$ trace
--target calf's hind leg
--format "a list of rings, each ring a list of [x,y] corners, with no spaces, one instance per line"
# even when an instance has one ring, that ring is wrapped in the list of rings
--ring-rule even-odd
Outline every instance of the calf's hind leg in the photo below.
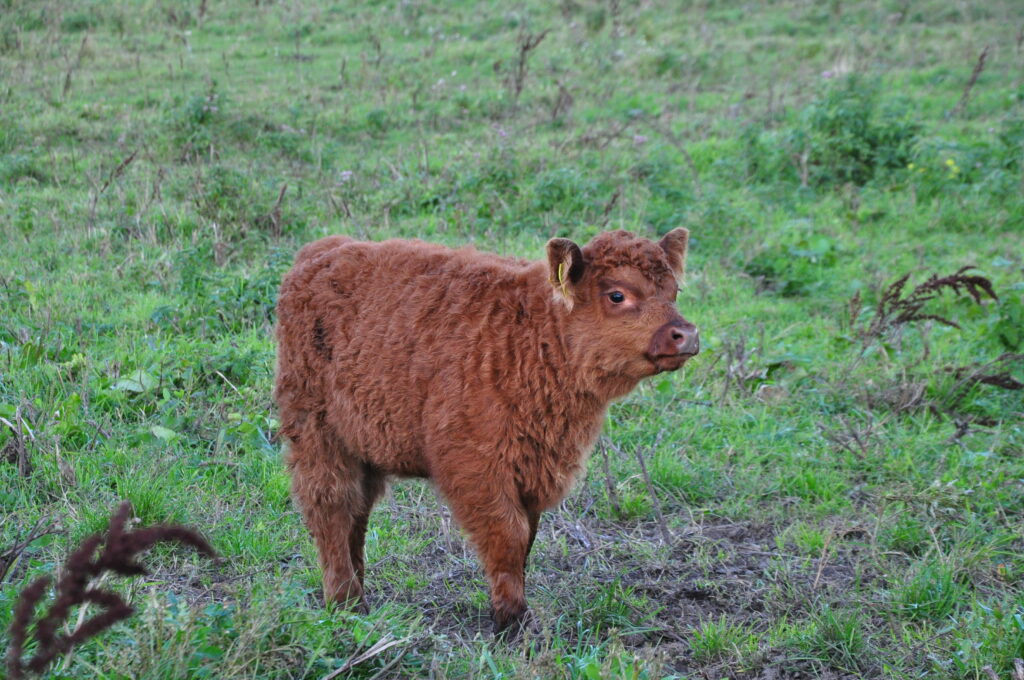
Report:
[[[371,478],[371,470],[361,461],[350,457],[337,443],[324,441],[321,437],[302,437],[290,447],[289,464],[292,471],[293,493],[317,546],[323,581],[325,600],[366,611],[362,585],[362,547],[370,508],[383,486],[381,478]]]

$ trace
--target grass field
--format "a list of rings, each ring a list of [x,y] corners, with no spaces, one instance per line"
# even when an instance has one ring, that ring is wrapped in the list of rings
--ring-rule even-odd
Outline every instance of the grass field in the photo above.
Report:
[[[110,581],[140,612],[54,664],[52,678],[324,678],[430,677],[435,678],[1011,678],[1024,645],[1024,14],[1017,0],[962,3],[928,0],[725,2],[583,0],[496,2],[271,0],[0,0],[0,630],[3,644],[17,592],[39,574],[54,573],[77,541],[104,526],[120,498],[130,500],[141,523],[176,522],[199,528],[225,559],[217,564],[170,546],[150,552],[151,576]],[[538,629],[516,647],[491,640],[486,585],[473,553],[428,484],[397,481],[375,511],[368,540],[369,616],[323,608],[313,545],[291,501],[271,397],[275,290],[298,245],[334,232],[375,239],[405,235],[537,259],[552,235],[584,241],[602,229],[625,228],[653,237],[679,225],[692,230],[689,272],[679,309],[702,328],[702,354],[679,373],[654,378],[613,408],[586,478],[558,510],[544,515],[526,582]],[[915,311],[914,287],[972,264],[994,290],[941,287]]]

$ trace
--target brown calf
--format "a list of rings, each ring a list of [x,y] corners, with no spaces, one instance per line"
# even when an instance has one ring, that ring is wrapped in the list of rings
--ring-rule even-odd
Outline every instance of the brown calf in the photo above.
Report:
[[[644,377],[676,369],[698,352],[697,330],[676,311],[677,282],[683,275],[689,232],[677,228],[656,243],[621,230],[600,234],[583,248],[558,237],[547,244],[547,261],[531,262],[414,241],[359,242],[336,235],[304,246],[283,282],[278,303],[278,363],[275,396],[281,413],[281,431],[289,440],[294,495],[318,546],[326,598],[363,606],[364,544],[368,516],[389,475],[430,478],[436,484],[479,553],[490,585],[494,620],[498,632],[521,620],[526,612],[524,569],[542,511],[555,505],[568,493],[597,437],[609,402],[628,393]]]

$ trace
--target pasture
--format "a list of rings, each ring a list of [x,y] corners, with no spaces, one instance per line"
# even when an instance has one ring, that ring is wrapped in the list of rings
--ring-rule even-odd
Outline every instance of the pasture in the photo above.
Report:
[[[149,577],[108,580],[139,612],[55,663],[51,678],[920,678],[1011,678],[1024,646],[1024,11],[1016,0],[969,3],[887,0],[727,2],[584,0],[492,2],[406,0],[336,3],[325,0],[0,0],[0,642],[4,648],[17,592],[36,576],[55,572],[78,541],[104,527],[120,499],[130,500],[140,524],[181,523],[201,531],[224,559],[215,563],[172,545],[151,551]],[[552,236],[584,242],[600,231],[623,227],[653,239],[680,225],[692,232],[680,311],[701,328],[701,353],[678,372],[654,377],[612,407],[586,476],[557,511],[544,514],[526,576],[536,629],[515,646],[492,640],[485,580],[466,541],[429,484],[397,481],[374,510],[367,539],[368,615],[324,607],[314,545],[291,501],[272,398],[276,290],[298,246],[331,233],[373,240],[406,236],[540,260]]]

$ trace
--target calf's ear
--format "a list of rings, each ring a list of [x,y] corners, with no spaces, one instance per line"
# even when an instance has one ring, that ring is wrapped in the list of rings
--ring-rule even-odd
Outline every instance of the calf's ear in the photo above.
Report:
[[[582,252],[579,246],[571,240],[563,238],[555,238],[548,241],[547,248],[549,281],[554,289],[555,297],[565,303],[571,311],[575,300],[574,288],[583,276],[585,265]]]
[[[666,255],[668,263],[674,274],[677,280],[682,281],[684,276],[687,251],[688,247],[689,231],[685,228],[680,227],[672,230],[663,236],[659,243]]]

